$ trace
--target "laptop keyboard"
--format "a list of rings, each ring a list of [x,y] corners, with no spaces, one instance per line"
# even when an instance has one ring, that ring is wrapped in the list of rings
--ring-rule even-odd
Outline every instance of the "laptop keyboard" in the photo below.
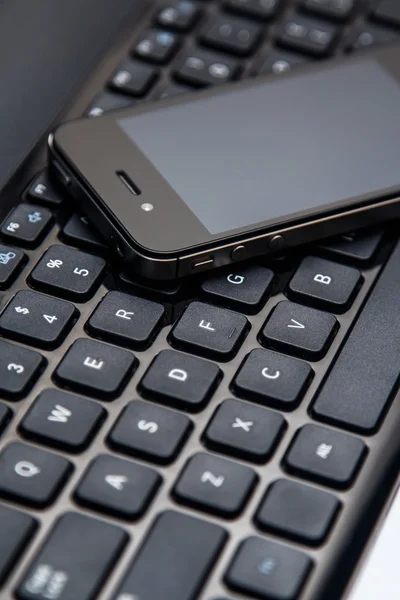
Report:
[[[260,260],[209,276],[169,283],[145,281],[122,272],[86,218],[76,214],[44,170],[31,183],[1,225],[0,266],[1,311],[0,322],[0,584],[4,600],[228,600],[254,598],[263,600],[327,600],[341,597],[332,583],[345,551],[380,484],[376,465],[383,475],[391,459],[385,447],[396,427],[394,399],[400,360],[400,334],[394,326],[399,315],[400,249],[393,227],[351,233],[288,256]],[[400,39],[400,4],[383,0],[375,10],[356,0],[227,0],[223,2],[181,0],[156,9],[135,38],[131,52],[87,110],[91,116],[142,101],[155,100],[237,78],[284,72],[310,61]]]
[[[148,23],[148,29],[140,33],[132,47],[130,55],[110,77],[105,91],[100,93],[88,109],[89,116],[97,116],[109,110],[125,107],[144,100],[157,100],[203,87],[242,78],[271,73],[279,74],[318,59],[400,41],[400,7],[391,0],[378,3],[378,7],[374,9],[365,0],[306,0],[295,2],[280,0],[227,0],[223,2],[207,0],[176,0],[155,11]]]

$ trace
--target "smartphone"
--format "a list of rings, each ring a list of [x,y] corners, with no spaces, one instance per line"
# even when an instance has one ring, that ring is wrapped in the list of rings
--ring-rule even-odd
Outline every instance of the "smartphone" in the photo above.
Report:
[[[288,74],[244,81],[113,113],[105,117],[86,119],[62,125],[50,138],[51,160],[60,179],[79,200],[80,206],[126,262],[138,274],[157,279],[172,279],[288,248],[400,216],[400,48],[393,48],[319,64]]]

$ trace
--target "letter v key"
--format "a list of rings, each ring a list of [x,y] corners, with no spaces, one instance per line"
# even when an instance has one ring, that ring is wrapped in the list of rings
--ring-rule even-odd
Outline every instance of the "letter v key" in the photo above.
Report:
[[[305,327],[304,325],[297,321],[292,318],[290,322],[294,324],[290,324],[289,323],[288,328],[293,328],[304,329]]]

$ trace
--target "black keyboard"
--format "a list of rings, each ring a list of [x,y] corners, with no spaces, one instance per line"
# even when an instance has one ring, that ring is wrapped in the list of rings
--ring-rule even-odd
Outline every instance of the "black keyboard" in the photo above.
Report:
[[[21,194],[0,227],[0,600],[334,600],[339,600],[394,475],[399,453],[400,400],[397,394],[400,369],[400,244],[397,224],[356,232],[299,251],[294,255],[263,259],[180,283],[152,283],[125,273],[85,217],[71,211],[71,203],[44,170],[21,184]],[[181,1],[154,5],[126,43],[86,112],[92,116],[143,101],[151,101],[238,78],[281,73],[314,60],[400,40],[400,2],[387,0],[372,5],[356,0],[224,0]]]

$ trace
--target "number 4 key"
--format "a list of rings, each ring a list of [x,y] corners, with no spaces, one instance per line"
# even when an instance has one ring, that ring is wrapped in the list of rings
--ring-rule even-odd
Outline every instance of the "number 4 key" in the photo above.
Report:
[[[31,274],[30,279],[32,283],[37,288],[49,291],[58,296],[68,298],[79,301],[84,301],[90,298],[100,283],[106,264],[102,258],[71,248],[64,246],[55,245],[50,247],[42,257],[37,265]]]
[[[60,344],[73,323],[77,312],[74,306],[67,302],[41,294],[37,292],[24,290],[17,293],[0,316],[0,331],[6,336],[38,347],[53,348]]]
[[[51,324],[58,319],[57,318],[55,315],[51,315],[43,314],[44,319],[49,323]]]

